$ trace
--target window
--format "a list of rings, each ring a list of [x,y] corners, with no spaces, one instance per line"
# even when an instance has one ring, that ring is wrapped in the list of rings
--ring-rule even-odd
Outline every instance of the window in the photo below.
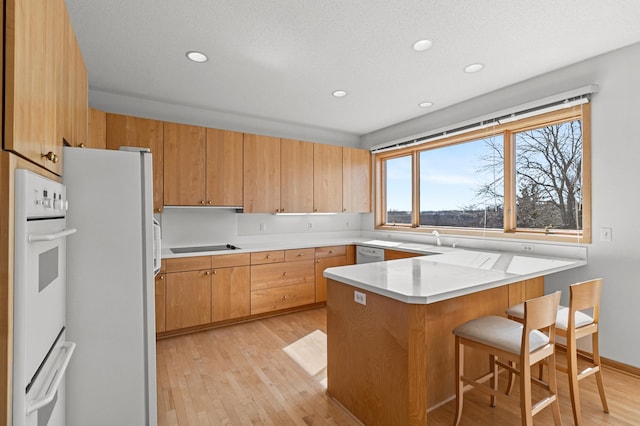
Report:
[[[453,233],[515,237],[540,238],[566,241],[568,237],[583,242],[590,242],[590,182],[584,179],[589,176],[589,105],[585,104],[514,121],[410,147],[376,154],[376,181],[381,190],[376,201],[376,227],[390,229],[414,228],[430,232],[434,229]]]

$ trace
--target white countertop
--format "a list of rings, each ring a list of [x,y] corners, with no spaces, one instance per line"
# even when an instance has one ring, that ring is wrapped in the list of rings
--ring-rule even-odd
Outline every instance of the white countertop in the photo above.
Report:
[[[455,248],[425,244],[386,241],[382,240],[372,240],[367,238],[349,237],[340,237],[325,239],[316,239],[312,238],[302,241],[288,240],[285,238],[276,239],[275,236],[273,241],[256,243],[231,243],[241,248],[234,250],[210,251],[202,251],[190,253],[173,253],[170,248],[181,247],[191,247],[215,245],[224,245],[228,242],[216,242],[208,244],[188,244],[172,247],[162,247],[161,256],[163,259],[240,253],[308,248],[321,247],[337,245],[349,245],[354,244],[375,247],[393,249],[418,253],[443,253],[453,251],[461,251]]]
[[[325,277],[401,301],[414,304],[428,304],[532,278],[582,266],[588,263],[584,260],[526,256],[507,253],[450,249],[446,252],[436,255],[330,268],[326,269],[324,273]]]

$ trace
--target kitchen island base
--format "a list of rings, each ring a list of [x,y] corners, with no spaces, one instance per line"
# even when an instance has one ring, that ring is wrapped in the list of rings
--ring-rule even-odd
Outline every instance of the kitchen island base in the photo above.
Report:
[[[329,279],[328,285],[327,318],[328,394],[340,403],[366,425],[427,425],[427,410],[436,407],[455,395],[455,365],[453,328],[466,321],[485,315],[503,315],[508,306],[543,294],[544,278],[540,277],[429,304],[410,304]],[[489,363],[486,356],[475,356],[470,350],[465,358],[465,370],[473,374],[487,371]],[[354,301],[354,291],[365,294],[365,305]]]

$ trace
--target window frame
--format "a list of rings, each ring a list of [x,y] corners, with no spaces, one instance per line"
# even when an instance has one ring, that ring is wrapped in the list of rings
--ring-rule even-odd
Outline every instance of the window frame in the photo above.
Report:
[[[393,231],[431,232],[435,230],[444,234],[539,240],[582,243],[591,243],[592,238],[591,215],[591,124],[590,103],[578,105],[472,131],[461,134],[391,151],[374,153],[375,189],[374,227],[378,230]],[[423,226],[419,224],[420,208],[420,152],[468,142],[500,134],[502,134],[504,143],[504,222],[503,229],[489,229],[479,228]],[[515,210],[516,203],[515,134],[520,132],[581,119],[582,131],[582,230],[517,228]],[[411,224],[386,224],[386,160],[408,155],[412,156],[412,201]]]

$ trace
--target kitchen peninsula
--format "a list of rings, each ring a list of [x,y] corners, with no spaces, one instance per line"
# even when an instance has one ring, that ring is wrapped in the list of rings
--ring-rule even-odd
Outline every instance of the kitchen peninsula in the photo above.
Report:
[[[365,424],[378,425],[394,424],[427,425],[427,411],[451,399],[454,395],[454,340],[451,330],[463,322],[484,315],[503,315],[507,306],[544,294],[544,275],[586,265],[584,260],[536,257],[494,252],[457,250],[436,255],[325,269],[327,279],[328,394],[343,405]],[[465,368],[480,374],[488,369],[488,359],[467,354]]]

